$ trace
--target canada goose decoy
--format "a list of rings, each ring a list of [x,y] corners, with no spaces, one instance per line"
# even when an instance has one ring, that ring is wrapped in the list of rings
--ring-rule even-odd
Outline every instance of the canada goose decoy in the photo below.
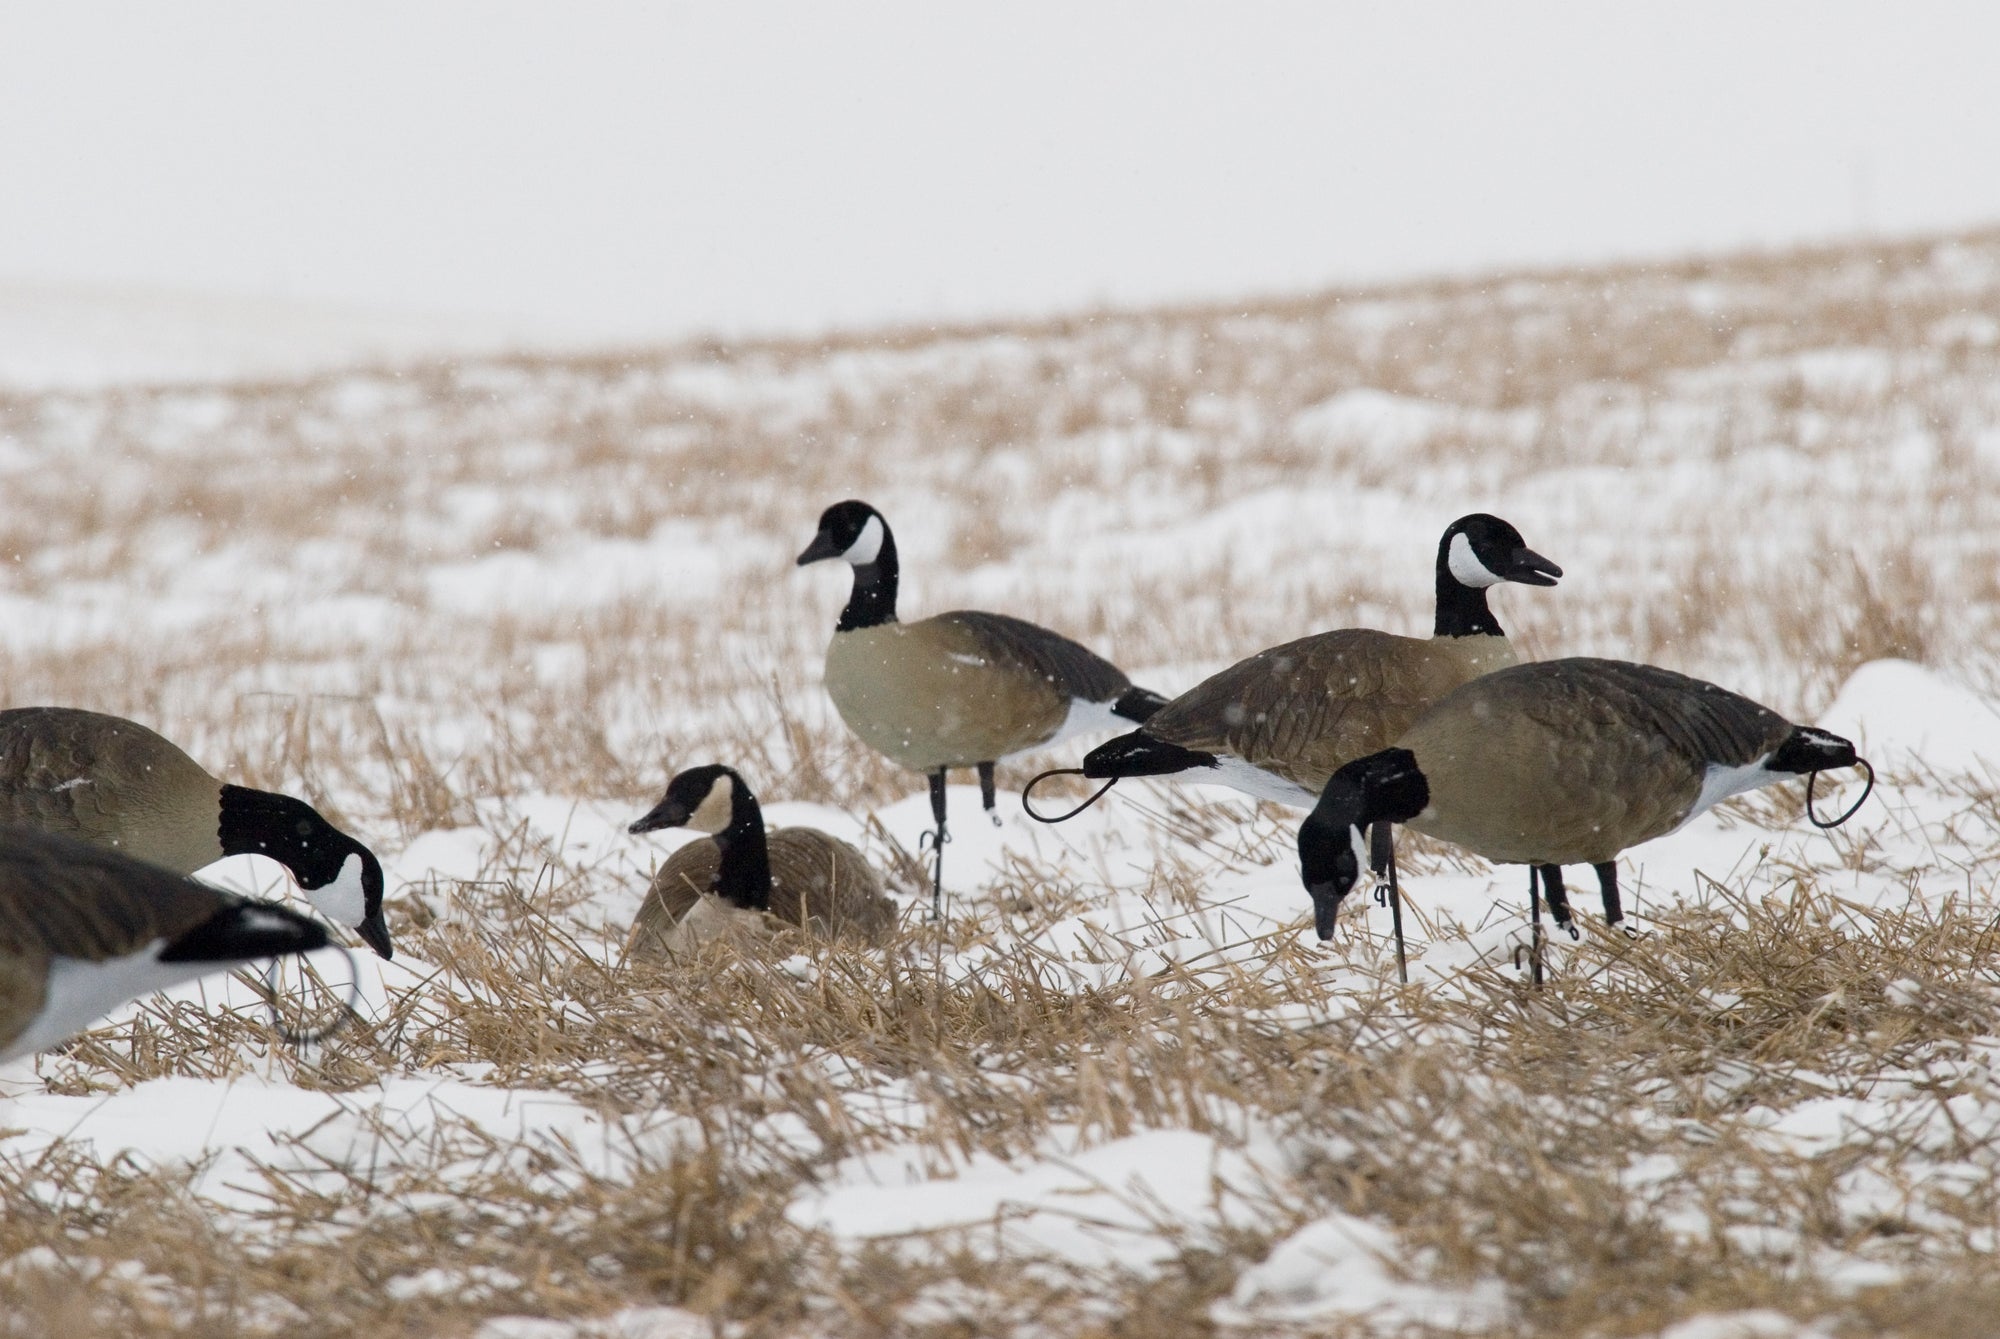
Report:
[[[47,832],[0,828],[0,1064],[54,1046],[129,1000],[250,961],[307,952],[327,946],[327,931],[315,921],[283,906],[241,898],[98,845]]]
[[[712,835],[676,849],[655,875],[629,936],[628,956],[656,962],[735,922],[761,921],[766,914],[787,926],[803,927],[819,935],[877,940],[896,920],[895,906],[883,895],[880,879],[861,853],[851,845],[813,828],[766,829],[755,795],[733,769],[713,763],[684,771],[673,778],[660,804],[629,826],[634,835],[683,825]]]
[[[382,868],[371,850],[330,824],[304,800],[220,782],[175,745],[146,726],[118,717],[72,708],[36,707],[0,711],[0,823],[78,838],[185,875],[233,854],[262,854],[286,866],[310,903],[328,918],[353,929],[384,959],[392,957],[392,945],[382,911],[384,884]]]
[[[1386,747],[1432,702],[1467,680],[1517,662],[1516,654],[1488,604],[1488,589],[1503,582],[1553,587],[1563,569],[1526,547],[1519,530],[1500,518],[1477,512],[1455,520],[1439,538],[1435,568],[1436,605],[1433,637],[1423,640],[1366,628],[1329,631],[1267,649],[1215,674],[1167,703],[1139,729],[1101,744],[1084,758],[1082,773],[1089,778],[1163,777],[1180,781],[1219,784],[1292,807],[1311,808],[1334,771],[1348,761]],[[1387,827],[1374,834],[1378,865],[1386,857]]]
[[[1553,587],[1563,570],[1526,547],[1517,529],[1497,517],[1473,513],[1447,527],[1437,547],[1435,631],[1429,640],[1358,628],[1324,632],[1270,648],[1230,666],[1169,701],[1138,729],[1106,742],[1085,756],[1084,775],[1104,779],[1146,776],[1224,785],[1293,807],[1311,807],[1333,772],[1343,763],[1389,745],[1432,701],[1478,675],[1516,663],[1517,656],[1488,605],[1488,588],[1504,582]]]
[[[797,559],[799,565],[840,558],[854,568],[853,590],[839,620],[825,660],[825,686],[845,723],[866,743],[901,766],[927,775],[936,826],[933,919],[940,913],[942,848],[946,840],[946,775],[951,768],[977,768],[985,811],[995,810],[995,761],[1082,733],[1146,721],[1165,699],[1133,684],[1121,670],[1069,638],[1017,618],[980,611],[952,611],[907,624],[897,621],[898,561],[894,538],[882,514],[865,502],[850,499],[825,509],[814,540]]]
[[[1518,665],[1469,682],[1437,701],[1389,748],[1345,764],[1334,775],[1298,834],[1303,881],[1314,902],[1317,935],[1330,939],[1340,902],[1360,876],[1362,830],[1376,823],[1401,823],[1497,862],[1529,864],[1536,937],[1531,958],[1539,981],[1539,881],[1557,925],[1574,933],[1560,866],[1589,863],[1597,871],[1607,923],[1622,920],[1615,862],[1621,851],[1675,830],[1726,797],[1834,768],[1865,765],[1848,739],[1791,721],[1749,699],[1706,682],[1653,666],[1588,657]]]

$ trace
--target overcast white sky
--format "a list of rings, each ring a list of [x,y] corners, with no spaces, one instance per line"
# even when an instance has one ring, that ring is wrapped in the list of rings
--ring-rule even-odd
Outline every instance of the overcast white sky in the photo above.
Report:
[[[1988,3],[1603,3],[1266,4],[626,3],[32,4],[0,0],[0,282],[156,286],[484,317],[560,338],[767,330],[1305,288],[1332,281],[1541,261],[1630,256],[2000,220],[2000,6]]]

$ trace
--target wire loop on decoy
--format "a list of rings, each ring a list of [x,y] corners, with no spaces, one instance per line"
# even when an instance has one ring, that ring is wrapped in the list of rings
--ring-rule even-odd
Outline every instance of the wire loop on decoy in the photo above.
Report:
[[[1854,765],[1862,769],[1865,776],[1864,788],[1859,798],[1836,818],[1829,821],[1820,818],[1814,807],[1814,784],[1820,771],[1809,772],[1807,776],[1806,807],[1809,819],[1818,829],[1827,830],[1844,825],[1868,799],[1875,783],[1875,776],[1872,766],[1864,759],[1857,758]]]
[[[329,1024],[316,1028],[294,1029],[285,1023],[279,1012],[277,1002],[280,959],[273,958],[266,968],[264,976],[266,991],[265,1002],[273,1029],[286,1044],[296,1047],[314,1045],[328,1040],[358,1018],[357,1006],[363,996],[355,954],[346,945],[328,944],[343,955],[348,966],[350,979],[345,1000]]]
[[[1040,823],[1052,825],[1067,821],[1092,806],[1117,783],[1118,777],[1110,778],[1097,790],[1071,809],[1058,815],[1048,816],[1036,811],[1029,800],[1035,787],[1051,777],[1069,775],[1084,776],[1085,772],[1077,768],[1049,769],[1033,777],[1024,788],[1022,794],[1022,806],[1029,817]]]

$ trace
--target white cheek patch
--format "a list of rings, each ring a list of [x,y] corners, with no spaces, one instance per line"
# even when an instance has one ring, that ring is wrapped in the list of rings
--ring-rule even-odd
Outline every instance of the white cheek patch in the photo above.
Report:
[[[1505,579],[1496,575],[1483,565],[1477,557],[1467,536],[1462,532],[1453,536],[1447,552],[1447,565],[1452,577],[1462,585],[1473,588],[1486,588],[1500,583]]]
[[[360,854],[349,854],[335,879],[318,889],[303,890],[306,898],[320,913],[336,923],[351,928],[359,925],[366,917],[366,896],[363,881],[363,863]]]
[[[855,566],[867,565],[875,562],[879,555],[884,541],[885,529],[879,516],[870,516],[856,539],[842,555],[844,560]]]
[[[727,774],[718,777],[703,800],[690,817],[686,827],[713,835],[727,830],[733,816],[733,801],[734,783]]]

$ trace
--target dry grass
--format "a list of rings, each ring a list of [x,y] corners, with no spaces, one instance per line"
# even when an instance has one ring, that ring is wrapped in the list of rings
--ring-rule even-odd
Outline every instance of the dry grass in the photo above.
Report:
[[[303,1055],[275,1043],[264,1017],[155,1006],[49,1065],[51,1085],[80,1095],[165,1077],[253,1076],[364,1101],[383,1082],[445,1073],[567,1096],[634,1138],[620,1159],[459,1123],[377,1130],[381,1165],[333,1160],[309,1140],[258,1172],[253,1208],[219,1209],[197,1176],[63,1145],[0,1165],[0,1259],[0,1335],[468,1334],[488,1315],[598,1316],[636,1304],[678,1304],[758,1334],[1211,1335],[1211,1305],[1290,1232],[1334,1212],[1392,1224],[1415,1275],[1502,1283],[1511,1312],[1491,1333],[1642,1335],[1700,1311],[1767,1305],[1854,1334],[1963,1335],[1991,1314],[1996,1138],[1951,1103],[1980,1086],[1996,1009],[1990,893],[1976,866],[2000,833],[2000,799],[1972,786],[1950,833],[1969,865],[1896,868],[1863,848],[1725,879],[1633,941],[1586,943],[1538,997],[1498,971],[1411,991],[1333,984],[1344,963],[1284,932],[1196,961],[1138,971],[1145,929],[1098,946],[1108,970],[1081,973],[1045,945],[1104,894],[1076,872],[1017,858],[943,928],[914,924],[881,955],[714,949],[653,974],[621,969],[600,905],[628,868],[577,854],[519,816],[536,795],[648,804],[674,766],[722,756],[758,779],[762,795],[868,810],[911,793],[911,780],[849,741],[818,692],[816,661],[844,583],[789,564],[827,501],[863,494],[897,521],[912,608],[993,603],[1080,633],[1176,688],[1210,665],[1313,628],[1356,622],[1423,631],[1436,521],[1476,508],[1502,511],[1570,572],[1563,591],[1503,594],[1503,616],[1530,651],[1615,653],[1706,673],[1808,714],[1863,660],[1904,655],[1990,685],[2000,584],[2000,324],[2000,234],[1346,292],[1253,307],[1106,314],[1036,325],[401,369],[293,383],[0,398],[10,699],[72,702],[146,718],[240,781],[303,793],[389,852],[427,832],[474,825],[491,839],[477,880],[406,890],[391,909],[397,942],[444,983]],[[1276,1138],[1293,1164],[1228,1224],[1161,1223],[1158,1269],[1076,1264],[994,1230],[845,1246],[789,1214],[850,1156],[914,1146],[938,1167],[1163,1129],[1202,1131],[1229,1148]],[[1120,794],[1160,851],[1143,899],[1163,915],[1203,904],[1217,878],[1289,860],[1289,828],[1239,807]],[[1807,1156],[1768,1133],[1788,1112],[1894,1090],[1903,1122]],[[1426,399],[1386,426],[1314,429],[1308,410],[1361,389]],[[1895,914],[1843,899],[1843,864],[1932,890]],[[1736,820],[1778,831],[1797,821],[1794,798],[1734,805]],[[1827,1256],[1882,1266],[1836,1287]],[[1417,842],[1416,875],[1463,864]],[[1206,524],[1236,507],[1252,518],[1215,543]]]
[[[1689,1310],[1756,1306],[1905,1319],[1898,1333],[1950,1333],[1915,1320],[1920,1296],[1970,1286],[1999,1208],[1989,1182],[1956,1192],[1914,1184],[1907,1214],[1855,1219],[1832,1193],[1857,1160],[1788,1156],[1733,1117],[1820,1097],[1864,1095],[1896,1073],[1922,1072],[1944,1103],[1996,1021],[1991,916],[1957,907],[1903,915],[1860,910],[1810,886],[1664,922],[1639,944],[1608,939],[1537,996],[1498,976],[1466,994],[1386,994],[1308,1029],[1273,1021],[1321,992],[1324,963],[1289,936],[1255,959],[1092,991],[1056,988],[1031,957],[1002,962],[976,983],[940,987],[913,941],[879,959],[823,959],[811,985],[724,948],[640,982],[586,969],[519,934],[501,905],[445,936],[438,962],[512,995],[489,1003],[434,996],[420,1043],[388,1026],[345,1037],[309,1063],[279,1053],[294,1083],[356,1086],[387,1067],[487,1061],[508,1084],[565,1088],[611,1110],[702,1112],[686,1151],[608,1178],[552,1149],[522,1163],[476,1127],[441,1131],[429,1163],[368,1177],[353,1167],[269,1168],[251,1232],[223,1231],[171,1175],[60,1154],[10,1170],[0,1251],[61,1242],[61,1281],[39,1270],[0,1283],[22,1335],[139,1323],[151,1334],[258,1333],[281,1297],[328,1334],[435,1333],[483,1312],[587,1313],[637,1299],[673,1301],[746,1322],[750,1333],[886,1334],[902,1308],[947,1281],[1063,1332],[1208,1334],[1202,1307],[1286,1232],[1331,1210],[1385,1218],[1435,1277],[1505,1279],[1525,1333],[1647,1334]],[[1104,1140],[1159,1127],[1233,1134],[1247,1109],[1308,1152],[1297,1179],[1274,1190],[1259,1229],[1192,1236],[1159,1281],[1052,1268],[1020,1280],[981,1251],[841,1256],[786,1222],[783,1206],[824,1165],[893,1134],[934,1144],[940,1158],[1026,1153],[1058,1125]],[[91,1037],[78,1057],[123,1080],[208,1070],[172,1020],[147,1020],[126,1037]],[[2000,1160],[1993,1129],[1935,1130],[1881,1129],[1871,1165],[1919,1167]],[[1802,1257],[1820,1245],[1918,1264],[1911,1282],[1836,1296],[1801,1272]],[[908,1080],[913,1102],[891,1129],[853,1119],[857,1075]],[[488,1282],[491,1296],[392,1297],[382,1285],[433,1268]],[[810,1125],[820,1151],[801,1161],[748,1141],[775,1111]],[[1676,1180],[1632,1193],[1632,1166],[1668,1151],[1679,1161]],[[256,1020],[205,1022],[207,1032],[256,1047]],[[1692,1240],[1675,1221],[1693,1204],[1709,1211],[1713,1230]],[[1883,984],[1916,975],[1923,998],[1891,998]],[[1743,1245],[1760,1230],[1783,1238],[1776,1248]]]

